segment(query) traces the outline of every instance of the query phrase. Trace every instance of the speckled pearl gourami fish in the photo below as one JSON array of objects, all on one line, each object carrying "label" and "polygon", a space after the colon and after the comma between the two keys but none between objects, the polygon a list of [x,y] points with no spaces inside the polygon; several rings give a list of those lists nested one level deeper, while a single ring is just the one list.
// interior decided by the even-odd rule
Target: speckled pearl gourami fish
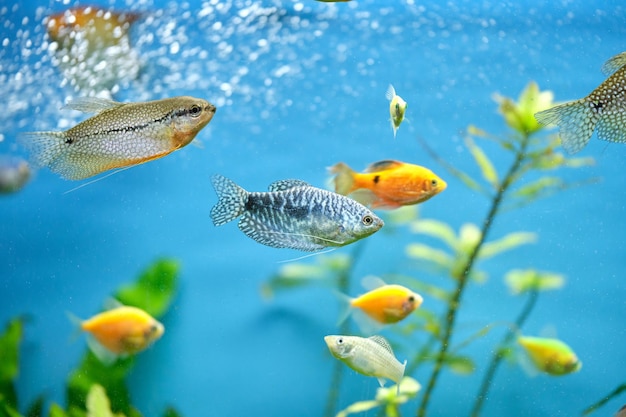
[{"label": "speckled pearl gourami fish", "polygon": [[219,202],[211,209],[211,217],[215,226],[220,226],[241,216],[238,227],[249,237],[265,245],[278,248],[289,248],[305,251],[316,251],[329,247],[341,247],[373,234],[383,226],[383,221],[371,211],[356,201],[332,192],[314,187],[300,180],[283,180],[272,183],[269,187],[269,192],[248,192],[230,180],[220,175],[214,175],[212,179],[212,184],[218,196]]},{"label": "speckled pearl gourami fish", "polygon": [[355,336],[333,335],[327,335],[324,339],[332,355],[360,374],[376,377],[378,379],[380,386],[384,386],[386,378],[393,381],[398,385],[398,394],[399,392],[399,384],[404,375],[404,372],[407,361],[400,363],[396,358],[391,347],[385,338],[377,335],[366,338]]},{"label": "speckled pearl gourami fish", "polygon": [[350,307],[358,309],[374,320],[378,323],[383,325],[396,323],[404,319],[423,303],[423,299],[420,295],[401,285],[393,284],[386,284],[382,279],[371,276],[363,278],[363,285],[371,290],[366,293],[358,297],[349,299]]},{"label": "speckled pearl gourami fish", "polygon": [[446,189],[447,183],[427,168],[394,160],[384,160],[373,163],[362,173],[355,172],[346,164],[341,162],[330,168],[330,172],[336,174],[334,181],[336,192],[343,195],[348,195],[363,204],[372,208],[385,209],[392,209],[407,205],[411,205],[421,203],[431,198]]},{"label": "speckled pearl gourami fish", "polygon": [[533,364],[538,370],[554,376],[560,376],[581,370],[582,364],[572,349],[566,344],[558,339],[538,337],[520,336],[518,342],[530,358]]},{"label": "speckled pearl gourami fish", "polygon": [[69,103],[66,107],[96,115],[65,131],[57,132],[29,132],[24,134],[21,141],[30,151],[35,165],[47,167],[64,178],[72,180],[84,179],[112,169],[128,167],[157,159],[185,146],[193,140],[199,131],[209,123],[217,108],[206,100],[185,96],[135,103],[122,103],[100,98],[80,98]]},{"label": "speckled pearl gourami fish", "polygon": [[609,59],[602,67],[602,72],[609,77],[586,97],[578,100],[562,104],[535,114],[536,120],[543,125],[555,124],[559,126],[562,146],[569,155],[578,152],[588,143],[593,133],[597,129],[597,135],[599,139],[612,142],[626,142],[626,51]]},{"label": "speckled pearl gourami fish", "polygon": [[390,84],[386,92],[386,97],[390,102],[390,116],[391,124],[395,139],[397,130],[404,119],[406,109],[408,105],[399,95],[397,95],[393,85]]},{"label": "speckled pearl gourami fish", "polygon": [[[165,331],[163,325],[143,310],[133,306],[121,306],[98,314],[88,319],[78,323],[81,329],[91,334],[97,343],[90,342],[91,349],[99,358],[106,362],[110,362],[120,356],[135,354],[144,350],[161,337]],[[103,347],[107,352],[103,351]]]}]

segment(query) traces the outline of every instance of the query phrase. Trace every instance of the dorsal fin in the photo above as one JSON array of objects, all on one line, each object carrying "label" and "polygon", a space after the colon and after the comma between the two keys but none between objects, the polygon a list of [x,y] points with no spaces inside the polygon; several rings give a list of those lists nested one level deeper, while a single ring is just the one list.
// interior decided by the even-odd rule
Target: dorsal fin
[{"label": "dorsal fin", "polygon": [[373,275],[369,275],[364,277],[361,281],[362,286],[367,290],[369,291],[382,287],[386,285],[386,282],[379,277]]},{"label": "dorsal fin", "polygon": [[278,192],[287,190],[296,187],[311,187],[311,185],[304,181],[299,180],[295,179],[288,179],[286,180],[280,180],[270,184],[268,188],[270,192]]},{"label": "dorsal fin", "polygon": [[67,103],[63,108],[67,108],[87,113],[93,113],[97,114],[105,110],[116,108],[125,104],[108,99],[95,97],[79,97]]},{"label": "dorsal fin", "polygon": [[384,160],[376,162],[375,162],[371,164],[366,168],[364,172],[371,173],[389,169],[397,167],[402,165],[402,162],[401,162],[394,160]]},{"label": "dorsal fin", "polygon": [[393,351],[391,346],[387,340],[383,337],[378,335],[375,335],[368,338],[368,339],[376,343],[382,347],[386,350],[391,354],[393,355]]},{"label": "dorsal fin", "polygon": [[601,69],[601,70],[606,76],[610,76],[626,65],[626,52],[623,52],[614,56],[605,62]]}]

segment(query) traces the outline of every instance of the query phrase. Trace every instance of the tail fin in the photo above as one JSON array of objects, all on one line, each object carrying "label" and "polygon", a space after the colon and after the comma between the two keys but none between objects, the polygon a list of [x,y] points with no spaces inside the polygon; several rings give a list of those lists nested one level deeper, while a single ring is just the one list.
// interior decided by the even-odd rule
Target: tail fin
[{"label": "tail fin", "polygon": [[240,187],[235,183],[227,178],[220,175],[214,175],[211,179],[212,184],[218,196],[218,202],[211,210],[211,217],[215,226],[219,226],[231,221],[243,214],[245,210],[245,206],[249,193],[244,189]]},{"label": "tail fin", "polygon": [[536,120],[543,125],[554,124],[558,125],[560,129],[560,136],[562,146],[568,154],[573,154],[579,152],[589,141],[601,117],[598,107],[594,107],[591,102],[586,99],[583,99],[556,106],[550,109],[539,112],[535,114]]},{"label": "tail fin", "polygon": [[336,175],[334,179],[335,188],[335,192],[342,195],[346,195],[354,190],[354,176],[355,172],[346,164],[342,162],[335,165],[329,169],[330,172]]},{"label": "tail fin", "polygon": [[28,149],[33,164],[38,167],[51,166],[64,152],[66,148],[65,143],[66,139],[65,132],[25,132],[20,134],[19,141],[24,147]]}]

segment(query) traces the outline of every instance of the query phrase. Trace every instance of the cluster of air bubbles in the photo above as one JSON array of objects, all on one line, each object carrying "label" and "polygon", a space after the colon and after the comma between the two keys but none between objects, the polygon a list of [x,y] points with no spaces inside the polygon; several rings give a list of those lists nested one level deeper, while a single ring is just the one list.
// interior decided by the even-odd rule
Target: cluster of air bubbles
[{"label": "cluster of air bubbles", "polygon": [[[243,120],[287,110],[295,105],[321,108],[333,101],[333,95],[346,94],[356,97],[363,93],[356,87],[345,88],[342,84],[349,80],[368,88],[386,89],[386,85],[373,85],[369,82],[387,65],[402,66],[402,61],[383,63],[387,53],[401,45],[408,52],[421,54],[423,60],[444,73],[446,69],[434,49],[420,47],[425,42],[436,42],[438,50],[448,50],[459,42],[476,42],[477,37],[467,38],[467,26],[483,32],[478,47],[488,48],[494,31],[500,37],[505,35],[495,30],[497,21],[466,16],[459,9],[459,17],[452,21],[446,20],[437,8],[408,3],[403,5],[375,4],[359,8],[357,2],[339,5],[303,1],[207,0],[198,4],[171,1],[158,8],[151,0],[127,1],[127,5],[107,8],[96,16],[115,23],[116,13],[127,13],[138,18],[105,27],[111,34],[102,41],[104,28],[98,27],[95,33],[71,30],[67,35],[52,33],[50,17],[71,6],[37,7],[34,16],[23,16],[18,3],[0,8],[3,22],[0,57],[0,92],[8,105],[0,118],[14,130],[25,128],[52,129],[84,116],[59,109],[72,97],[88,95],[108,96],[121,101],[141,101],[185,94],[205,97],[220,107],[238,106],[237,112],[229,112]],[[298,93],[304,90],[318,90],[323,87],[327,93],[320,103],[299,104]],[[448,80],[445,87],[454,85],[455,80]],[[335,77],[335,86],[327,79]],[[33,114],[39,115],[33,125]]]}]

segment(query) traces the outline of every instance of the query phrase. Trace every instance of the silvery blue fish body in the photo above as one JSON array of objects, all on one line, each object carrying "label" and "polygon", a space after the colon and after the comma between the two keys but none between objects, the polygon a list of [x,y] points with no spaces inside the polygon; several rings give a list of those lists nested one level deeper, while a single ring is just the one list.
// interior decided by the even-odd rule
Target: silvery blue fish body
[{"label": "silvery blue fish body", "polygon": [[347,197],[325,190],[313,187],[305,182],[298,180],[286,180],[278,181],[270,185],[269,192],[248,192],[230,180],[220,175],[215,175],[211,180],[220,201],[211,209],[211,217],[215,225],[220,226],[241,216],[238,226],[246,235],[262,244],[279,248],[290,248],[305,251],[315,251],[330,247],[338,247],[346,245],[373,234],[383,226],[383,221],[363,205]]}]

